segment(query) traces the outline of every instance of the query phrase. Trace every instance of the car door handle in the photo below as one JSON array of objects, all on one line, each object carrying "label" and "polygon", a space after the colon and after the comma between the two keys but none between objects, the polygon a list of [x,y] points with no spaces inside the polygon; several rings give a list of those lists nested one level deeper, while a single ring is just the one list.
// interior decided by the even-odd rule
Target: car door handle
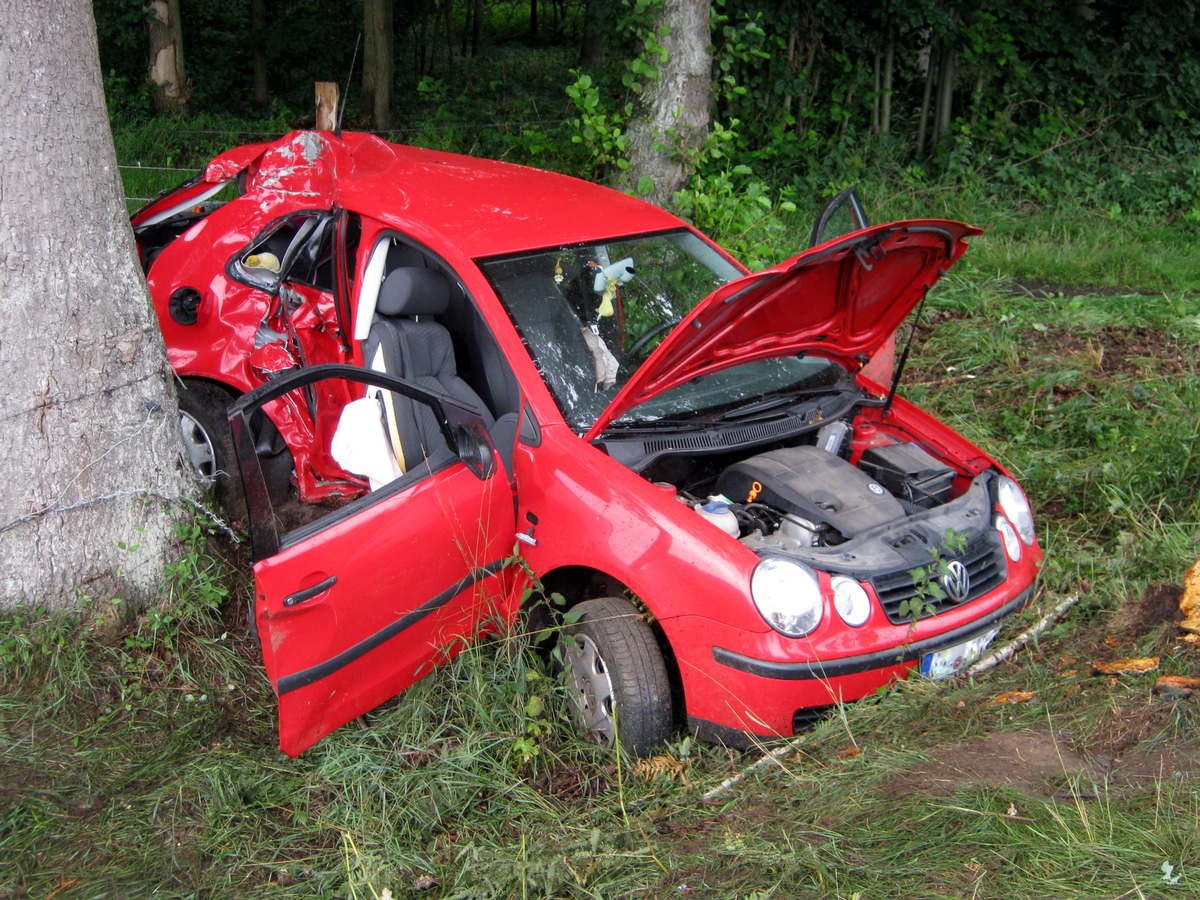
[{"label": "car door handle", "polygon": [[284,608],[290,608],[306,601],[312,599],[326,591],[336,584],[337,580],[337,575],[332,575],[323,581],[306,589],[288,595],[283,601]]}]

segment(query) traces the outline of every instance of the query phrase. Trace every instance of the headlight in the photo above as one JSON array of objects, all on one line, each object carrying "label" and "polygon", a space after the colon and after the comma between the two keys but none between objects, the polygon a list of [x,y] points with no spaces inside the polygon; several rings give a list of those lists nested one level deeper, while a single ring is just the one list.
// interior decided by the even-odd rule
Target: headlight
[{"label": "headlight", "polygon": [[996,516],[995,525],[1001,536],[1007,556],[1014,562],[1020,561],[1021,553],[1021,543],[1011,523],[1005,518],[1001,516]]},{"label": "headlight", "polygon": [[999,481],[997,494],[1000,507],[1015,528],[1021,539],[1028,547],[1033,545],[1035,534],[1031,508],[1023,492],[1016,482],[1006,476],[1002,476]]},{"label": "headlight", "polygon": [[835,575],[831,580],[834,597],[834,606],[845,623],[853,627],[862,626],[866,621],[870,611],[870,602],[866,592],[858,581],[843,575]]},{"label": "headlight", "polygon": [[822,595],[816,573],[806,566],[780,557],[770,557],[760,561],[752,574],[751,593],[756,606],[766,622],[775,630],[790,637],[800,637],[812,631],[821,621],[823,609]]}]

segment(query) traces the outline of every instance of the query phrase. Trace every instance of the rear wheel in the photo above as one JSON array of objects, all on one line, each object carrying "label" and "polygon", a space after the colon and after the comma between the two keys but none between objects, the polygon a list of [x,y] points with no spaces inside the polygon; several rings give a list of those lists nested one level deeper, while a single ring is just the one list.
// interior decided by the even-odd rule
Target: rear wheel
[{"label": "rear wheel", "polygon": [[645,755],[669,739],[672,722],[671,690],[664,661],[649,625],[626,600],[611,597],[585,601],[573,608],[581,616],[563,630],[562,646],[568,684],[577,708],[579,719],[589,739],[609,748],[621,747],[632,755]]}]

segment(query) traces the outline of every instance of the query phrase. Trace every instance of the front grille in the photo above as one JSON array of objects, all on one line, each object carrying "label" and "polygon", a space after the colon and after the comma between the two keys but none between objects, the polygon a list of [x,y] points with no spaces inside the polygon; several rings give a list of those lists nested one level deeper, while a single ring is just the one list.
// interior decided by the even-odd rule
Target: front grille
[{"label": "front grille", "polygon": [[[1001,545],[988,534],[984,534],[971,543],[962,555],[956,558],[965,565],[970,575],[969,595],[961,602],[945,597],[939,600],[927,595],[920,618],[938,614],[981,596],[1001,584],[1007,575]],[[870,580],[891,624],[902,624],[912,621],[912,615],[900,615],[901,604],[918,596],[918,586],[913,574],[919,570],[913,569],[876,576]]]}]

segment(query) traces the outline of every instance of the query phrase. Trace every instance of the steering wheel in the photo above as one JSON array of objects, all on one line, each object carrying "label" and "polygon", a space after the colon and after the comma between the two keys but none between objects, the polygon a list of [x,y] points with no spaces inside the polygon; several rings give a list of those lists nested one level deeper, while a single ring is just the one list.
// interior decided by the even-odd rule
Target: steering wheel
[{"label": "steering wheel", "polygon": [[628,369],[635,368],[649,352],[643,353],[648,344],[656,337],[675,326],[681,321],[681,317],[675,317],[657,324],[641,335],[624,354],[624,366]]}]

